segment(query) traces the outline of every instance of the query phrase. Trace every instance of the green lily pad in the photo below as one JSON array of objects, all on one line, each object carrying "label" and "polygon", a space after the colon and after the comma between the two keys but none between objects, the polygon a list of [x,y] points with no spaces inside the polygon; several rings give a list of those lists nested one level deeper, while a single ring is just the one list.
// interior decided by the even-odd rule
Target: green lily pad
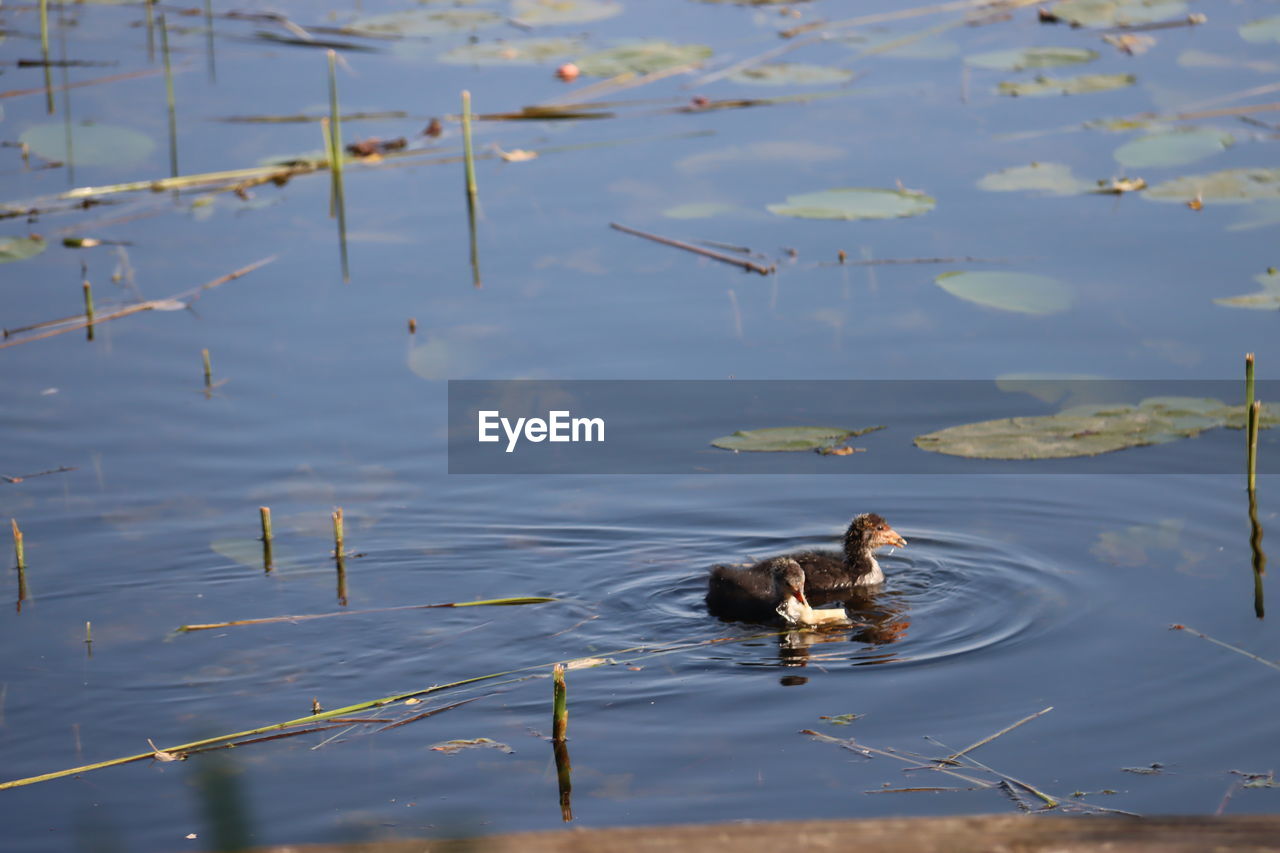
[{"label": "green lily pad", "polygon": [[1146,198],[1159,201],[1187,202],[1198,198],[1204,202],[1225,203],[1244,203],[1266,199],[1280,199],[1280,168],[1245,168],[1227,170],[1201,175],[1186,176],[1161,183],[1147,189],[1142,195]]},{"label": "green lily pad", "polygon": [[[951,427],[915,438],[915,446],[928,451],[970,458],[993,459],[1043,459],[1091,456],[1132,447],[1165,443],[1196,435],[1208,429],[1235,425],[1243,420],[1244,406],[1228,406],[1214,399],[1160,397],[1146,399],[1136,406],[1124,404],[1099,404],[1072,407],[1055,415],[1007,418]],[[1265,407],[1260,426],[1268,429],[1276,423],[1280,410]]]},{"label": "green lily pad", "polygon": [[23,260],[33,257],[43,252],[47,247],[46,241],[38,235],[33,235],[26,237],[16,237],[0,238],[0,263],[5,263]]},{"label": "green lily pad", "polygon": [[1185,16],[1188,10],[1187,4],[1178,0],[1064,0],[1053,5],[1049,10],[1056,17],[1077,26],[1088,27],[1116,27],[1157,22]]},{"label": "green lily pad", "polygon": [[1239,33],[1244,40],[1253,43],[1280,42],[1280,15],[1277,15],[1249,22],[1239,27]]},{"label": "green lily pad", "polygon": [[1126,167],[1166,167],[1188,164],[1221,152],[1234,143],[1234,137],[1227,133],[1209,128],[1184,128],[1147,135],[1133,140],[1117,148],[1113,155],[1117,162]]},{"label": "green lily pad", "polygon": [[1055,67],[1086,63],[1098,59],[1098,52],[1090,49],[1067,47],[1030,47],[982,53],[968,57],[963,61],[968,66],[1001,71],[1019,71],[1030,69]]},{"label": "green lily pad", "polygon": [[935,279],[935,283],[956,297],[981,305],[1008,311],[1033,315],[1048,315],[1067,310],[1075,300],[1071,288],[1050,277],[1024,273],[993,271],[955,271],[941,274]]},{"label": "green lily pad", "polygon": [[933,209],[937,202],[934,198],[915,191],[872,188],[838,188],[825,191],[789,196],[784,204],[769,205],[766,209],[777,215],[801,218],[851,220],[901,218],[919,215]]},{"label": "green lily pad", "polygon": [[[72,126],[74,162],[76,166],[128,166],[146,161],[156,146],[152,139],[144,134],[126,127],[82,121]],[[68,160],[64,125],[60,122],[34,125],[21,134],[20,139],[43,158],[58,161]]]},{"label": "green lily pad", "polygon": [[740,430],[730,435],[714,439],[711,444],[716,447],[737,452],[791,452],[810,451],[837,445],[851,438],[885,428],[880,426],[857,429],[849,429],[829,427],[800,427],[767,428],[752,430]]},{"label": "green lily pad", "polygon": [[772,63],[747,68],[730,75],[728,79],[738,83],[764,85],[821,85],[846,83],[853,79],[854,73],[847,69],[798,63]]},{"label": "green lily pad", "polygon": [[1018,97],[1038,97],[1052,95],[1070,95],[1106,91],[1133,85],[1136,81],[1136,76],[1132,74],[1092,74],[1066,78],[1054,78],[1039,76],[1030,81],[1005,81],[1000,83],[997,88],[1000,94]]},{"label": "green lily pad", "polygon": [[446,10],[413,9],[405,11],[361,17],[348,24],[343,30],[355,34],[364,33],[384,35],[421,37],[475,31],[505,23],[505,18],[495,12],[483,10],[452,9]]},{"label": "green lily pad", "polygon": [[1262,286],[1262,290],[1252,294],[1247,294],[1233,297],[1219,298],[1213,300],[1215,304],[1258,310],[1280,310],[1280,272],[1273,268],[1255,277],[1255,281],[1259,282]]},{"label": "green lily pad", "polygon": [[720,202],[700,202],[684,204],[665,209],[660,213],[665,217],[675,219],[700,219],[738,212],[742,209],[736,205]]},{"label": "green lily pad", "polygon": [[1094,184],[1074,176],[1067,165],[1055,163],[1032,163],[1028,165],[1012,167],[986,175],[976,183],[980,189],[993,192],[1032,191],[1047,195],[1058,195],[1063,196],[1080,194],[1092,190]]},{"label": "green lily pad", "polygon": [[512,65],[534,65],[569,56],[581,49],[583,41],[577,38],[533,38],[529,39],[476,43],[458,46],[441,55],[439,61],[448,64],[461,64],[483,66]]},{"label": "green lily pad", "polygon": [[636,73],[648,73],[699,62],[711,56],[713,52],[707,45],[691,44],[682,45],[659,40],[626,43],[610,49],[590,54],[579,59],[575,63],[583,75],[609,77],[629,72]]},{"label": "green lily pad", "polygon": [[620,14],[623,10],[622,4],[611,0],[514,0],[512,12],[512,16],[521,23],[530,26],[537,26],[582,23],[606,19]]}]

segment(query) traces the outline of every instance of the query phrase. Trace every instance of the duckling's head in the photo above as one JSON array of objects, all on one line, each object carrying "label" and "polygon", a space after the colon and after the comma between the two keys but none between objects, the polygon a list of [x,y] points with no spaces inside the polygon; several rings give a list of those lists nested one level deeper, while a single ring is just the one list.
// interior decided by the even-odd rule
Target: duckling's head
[{"label": "duckling's head", "polygon": [[907,543],[905,539],[889,526],[883,517],[874,513],[865,513],[855,517],[851,522],[845,536],[845,550],[848,555],[869,554],[878,548],[888,546],[905,547]]},{"label": "duckling's head", "polygon": [[789,558],[779,558],[774,561],[772,571],[777,601],[776,611],[789,623],[798,622],[810,608],[804,593],[805,578],[804,571],[796,560]]}]

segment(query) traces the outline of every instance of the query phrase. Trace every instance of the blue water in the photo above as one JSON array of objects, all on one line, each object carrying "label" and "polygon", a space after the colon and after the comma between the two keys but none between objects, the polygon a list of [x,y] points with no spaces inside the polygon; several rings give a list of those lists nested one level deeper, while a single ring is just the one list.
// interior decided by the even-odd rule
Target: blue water
[{"label": "blue water", "polygon": [[[1089,30],[1041,27],[1028,7],[1005,22],[946,31],[958,54],[927,61],[873,55],[849,65],[864,75],[839,98],[701,114],[626,111],[612,121],[478,124],[477,145],[510,149],[607,142],[522,163],[479,162],[481,290],[472,287],[460,164],[352,167],[346,181],[351,283],[343,284],[326,172],[190,209],[198,194],[112,196],[120,205],[0,221],[0,236],[45,235],[49,250],[3,268],[0,326],[12,328],[80,312],[82,260],[100,305],[126,297],[114,248],[63,249],[65,233],[121,241],[146,299],[176,294],[275,253],[275,263],[207,293],[187,312],[151,312],[0,352],[0,474],[76,469],[0,485],[0,518],[17,518],[25,534],[27,596],[20,606],[16,571],[1,582],[0,747],[5,781],[237,731],[405,691],[508,670],[528,670],[360,716],[392,720],[467,697],[477,701],[386,733],[366,723],[166,763],[147,761],[0,792],[8,850],[219,849],[230,825],[256,845],[561,827],[550,735],[550,662],[585,656],[614,662],[568,673],[574,826],[1004,812],[1017,806],[997,790],[874,794],[875,789],[962,784],[799,734],[807,728],[881,749],[944,755],[1050,705],[1055,709],[975,752],[982,762],[1058,796],[1140,813],[1213,813],[1236,775],[1271,770],[1273,670],[1169,626],[1179,622],[1273,661],[1280,653],[1272,618],[1257,619],[1242,475],[448,476],[444,379],[973,379],[1034,370],[1127,379],[1236,379],[1246,350],[1269,380],[1280,362],[1273,313],[1217,307],[1211,299],[1254,291],[1253,277],[1275,262],[1274,226],[1234,230],[1258,205],[1208,204],[1199,212],[1134,196],[1045,197],[978,190],[983,174],[1034,160],[1064,162],[1088,180],[1123,174],[1110,153],[1131,136],[1083,131],[1004,137],[1202,101],[1269,82],[1264,71],[1179,65],[1191,48],[1240,61],[1274,61],[1274,48],[1241,41],[1235,27],[1275,8],[1255,2],[1208,9],[1208,25],[1158,31],[1150,54],[1122,57]],[[224,170],[321,147],[316,125],[226,125],[219,116],[323,111],[327,96],[323,52],[245,39],[263,25],[219,19],[216,83],[207,74],[203,31],[175,32],[181,172]],[[910,544],[881,558],[889,580],[859,630],[757,637],[762,628],[714,621],[701,604],[707,567],[836,542],[853,513],[881,512]],[[405,109],[412,119],[345,124],[346,137],[413,135],[470,89],[478,111],[509,110],[571,92],[547,64],[515,69],[437,64],[460,35],[435,38],[408,52],[350,53],[340,79],[344,111]],[[587,33],[591,49],[631,36],[706,42],[728,63],[777,46],[778,10],[672,0],[633,2],[615,19],[538,30],[534,36]],[[1136,72],[1137,87],[1066,98],[1006,99],[990,91],[1007,74],[961,69],[963,55],[1032,43],[1094,47],[1098,61],[1052,74]],[[156,142],[149,158],[128,166],[76,166],[76,187],[157,178],[169,170],[161,75],[72,90],[73,117],[132,127]],[[774,217],[763,208],[790,195],[839,186],[894,187],[897,181],[938,198],[937,209],[911,220],[832,222]],[[1074,290],[1072,309],[1040,318],[964,303],[932,283],[940,271],[1001,268],[1053,276]],[[138,5],[68,9],[68,57],[119,61],[118,67],[69,70],[72,81],[151,67]],[[677,237],[745,245],[779,258],[776,276],[760,277],[610,230],[611,220]],[[522,607],[405,610],[175,635],[186,624],[513,596],[551,595],[557,602]],[[1150,182],[1218,169],[1275,166],[1273,133],[1224,117],[1238,144],[1194,165],[1136,170]],[[2,148],[4,202],[54,195],[70,186],[66,168],[24,172],[16,150]],[[805,90],[717,82],[685,89],[686,75],[607,98],[765,97]],[[5,8],[4,60],[39,56],[35,11]],[[40,95],[3,99],[5,140],[47,120]],[[839,249],[852,259],[978,256],[1000,264],[834,267]],[[273,4],[303,26],[353,19],[354,5]],[[330,554],[329,513],[340,505],[346,516],[345,604]],[[733,203],[740,211],[701,221],[665,218],[660,211],[699,200]],[[255,537],[259,505],[274,510],[276,569],[264,574]],[[827,1],[798,5],[805,21],[901,8]],[[1261,478],[1257,499],[1263,529],[1279,529],[1273,476]],[[1227,813],[1274,811],[1272,790],[1241,790]],[[849,61],[849,48],[823,43],[788,57],[821,64]],[[511,748],[433,752],[439,742],[480,736]],[[4,89],[41,86],[40,69],[7,69]],[[1214,454],[1241,434],[1220,430],[1195,440]],[[203,393],[200,349],[209,348],[217,389]],[[898,36],[944,22],[934,15],[885,29]],[[447,122],[438,148],[458,153],[457,124]],[[846,727],[821,717],[863,714]],[[1159,761],[1161,775],[1126,773]],[[398,6],[364,1],[367,15]],[[228,787],[232,809],[211,806]],[[522,36],[500,27],[479,38]]]}]

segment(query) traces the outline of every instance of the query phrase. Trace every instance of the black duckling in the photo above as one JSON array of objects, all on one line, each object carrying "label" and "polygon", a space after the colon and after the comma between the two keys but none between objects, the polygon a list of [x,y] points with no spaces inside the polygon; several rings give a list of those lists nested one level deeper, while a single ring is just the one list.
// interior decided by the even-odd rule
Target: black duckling
[{"label": "black duckling", "polygon": [[805,574],[797,561],[788,557],[777,557],[746,570],[720,566],[714,567],[707,597],[708,611],[720,618],[739,621],[783,623],[787,625],[808,626],[848,621],[843,609],[813,610],[805,595]]}]

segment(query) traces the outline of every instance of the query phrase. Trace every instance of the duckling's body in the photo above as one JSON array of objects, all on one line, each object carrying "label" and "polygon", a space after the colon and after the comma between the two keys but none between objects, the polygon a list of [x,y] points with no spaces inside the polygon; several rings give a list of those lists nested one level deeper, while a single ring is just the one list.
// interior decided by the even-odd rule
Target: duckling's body
[{"label": "duckling's body", "polygon": [[767,623],[782,623],[789,626],[814,626],[848,621],[843,609],[814,610],[805,596],[806,576],[799,563],[790,557],[778,557],[757,566],[750,571],[722,566],[714,567],[707,599],[709,611],[725,619]]}]

